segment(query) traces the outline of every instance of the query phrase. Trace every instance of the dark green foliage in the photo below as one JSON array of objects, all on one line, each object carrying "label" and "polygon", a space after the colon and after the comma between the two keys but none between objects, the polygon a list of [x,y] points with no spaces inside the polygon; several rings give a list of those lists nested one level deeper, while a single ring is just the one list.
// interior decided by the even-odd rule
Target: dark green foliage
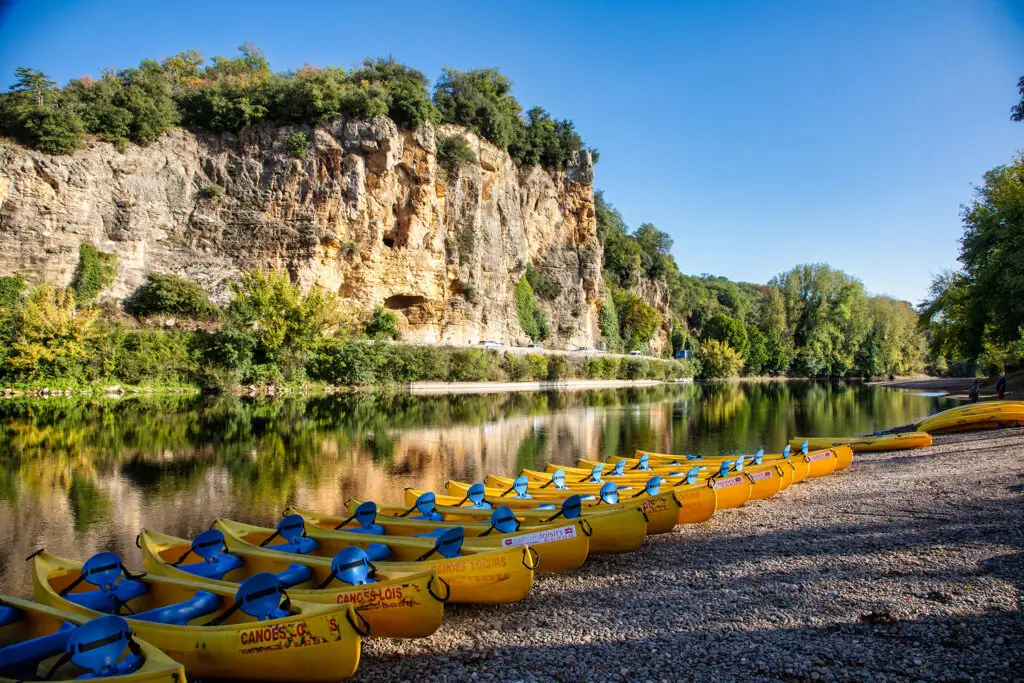
[{"label": "dark green foliage", "polygon": [[648,343],[663,323],[661,314],[637,295],[621,289],[614,289],[613,296],[620,323],[620,334],[627,350],[637,349]]},{"label": "dark green foliage", "polygon": [[562,289],[559,283],[550,279],[545,276],[531,265],[528,265],[526,271],[526,277],[532,287],[534,294],[545,300],[555,300],[561,293]]},{"label": "dark green foliage", "polygon": [[442,122],[463,125],[503,149],[507,149],[514,140],[522,124],[519,117],[521,109],[520,104],[511,94],[511,81],[496,69],[492,68],[463,72],[445,68],[434,89],[433,100]]},{"label": "dark green foliage", "polygon": [[399,337],[399,331],[397,325],[397,318],[394,312],[377,305],[371,317],[364,326],[364,334],[371,339],[380,340],[397,340]]},{"label": "dark green foliage", "polygon": [[464,265],[470,262],[475,248],[475,231],[474,227],[470,222],[457,229],[456,237],[459,261],[460,265]]},{"label": "dark green foliage", "polygon": [[199,194],[202,198],[213,200],[222,197],[225,193],[224,188],[218,185],[207,185],[200,189]]},{"label": "dark green foliage", "polygon": [[[175,330],[165,330],[155,328],[127,329],[120,325],[110,325],[97,336],[92,345],[89,379],[95,380],[108,377],[130,385],[150,384],[154,383],[174,385],[193,383],[197,381],[199,370],[199,360],[202,350],[199,336]],[[93,374],[97,365],[102,369],[102,374]]]},{"label": "dark green foliage", "polygon": [[204,289],[195,282],[170,274],[153,273],[148,275],[146,283],[139,287],[133,295],[125,301],[125,310],[136,317],[144,317],[154,315],[171,315],[200,320],[210,320],[217,316],[219,309],[211,303]]},{"label": "dark green foliage", "polygon": [[302,158],[307,154],[309,146],[309,140],[307,135],[300,131],[290,133],[285,140],[284,145],[285,152],[290,156],[297,158]]},{"label": "dark green foliage", "polygon": [[0,276],[0,310],[12,310],[21,302],[24,293],[26,282],[25,278],[19,274],[7,276]]},{"label": "dark green foliage", "polygon": [[1024,76],[1021,76],[1017,84],[1021,100],[1011,109],[1011,120],[1019,122],[1024,121]]},{"label": "dark green foliage", "polygon": [[515,291],[516,310],[519,321],[524,332],[534,342],[542,341],[550,336],[550,329],[546,313],[538,307],[534,298],[532,289],[525,274],[516,284]]},{"label": "dark green foliage", "polygon": [[603,338],[606,350],[611,352],[622,351],[622,340],[620,332],[620,324],[613,296],[609,295],[601,304],[598,321],[600,330]]},{"label": "dark green foliage", "polygon": [[742,357],[746,356],[749,345],[748,335],[746,327],[742,321],[730,317],[724,314],[720,313],[712,317],[702,329],[703,339],[713,339],[727,343],[730,347],[738,352]]},{"label": "dark green foliage", "polygon": [[116,253],[105,253],[88,244],[82,244],[79,249],[79,260],[71,285],[79,302],[88,302],[94,300],[101,292],[113,282],[116,276],[118,259]]},{"label": "dark green foliage", "polygon": [[759,376],[767,373],[769,358],[768,340],[760,329],[752,325],[747,327],[748,346],[744,358],[744,370],[747,375],[754,376]]},{"label": "dark green foliage", "polygon": [[476,162],[476,157],[465,138],[459,135],[451,135],[449,136],[441,136],[437,141],[437,161],[447,172],[455,172],[464,164]]},{"label": "dark green foliage", "polygon": [[528,112],[525,125],[520,124],[515,138],[509,146],[509,152],[518,165],[540,165],[551,168],[560,168],[574,164],[577,152],[583,149],[583,141],[576,132],[572,121],[566,120],[556,121],[543,108],[535,107]]}]

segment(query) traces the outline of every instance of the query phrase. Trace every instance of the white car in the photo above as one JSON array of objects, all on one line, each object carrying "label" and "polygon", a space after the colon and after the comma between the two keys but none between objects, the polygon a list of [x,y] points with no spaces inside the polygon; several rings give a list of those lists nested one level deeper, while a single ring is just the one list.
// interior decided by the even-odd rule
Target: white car
[{"label": "white car", "polygon": [[585,346],[577,349],[577,352],[584,353],[595,353],[596,351],[595,347],[589,346]]},{"label": "white car", "polygon": [[481,346],[493,348],[502,348],[506,346],[503,342],[494,340],[481,340],[479,343]]},{"label": "white car", "polygon": [[640,350],[632,350],[634,351],[630,351],[628,355],[633,356],[641,356],[645,354]]}]

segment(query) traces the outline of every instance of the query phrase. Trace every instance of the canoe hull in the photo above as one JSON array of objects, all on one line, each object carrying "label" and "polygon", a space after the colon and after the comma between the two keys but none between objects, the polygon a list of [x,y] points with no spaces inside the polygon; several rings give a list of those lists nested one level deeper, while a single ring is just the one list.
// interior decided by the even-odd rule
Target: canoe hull
[{"label": "canoe hull", "polygon": [[[307,605],[293,601],[292,607],[301,613],[264,622],[230,623],[218,626],[176,626],[137,620],[126,617],[134,632],[183,665],[188,675],[193,677],[239,679],[259,681],[335,681],[353,676],[359,663],[361,639],[349,620],[356,620],[351,608]],[[101,614],[72,602],[59,595],[56,585],[65,585],[80,574],[81,563],[42,553],[34,558],[33,586],[35,599],[42,604],[92,618]],[[190,583],[193,589],[211,590],[209,586],[163,578],[154,581],[174,582],[183,588]],[[317,666],[308,666],[314,660]]]}]

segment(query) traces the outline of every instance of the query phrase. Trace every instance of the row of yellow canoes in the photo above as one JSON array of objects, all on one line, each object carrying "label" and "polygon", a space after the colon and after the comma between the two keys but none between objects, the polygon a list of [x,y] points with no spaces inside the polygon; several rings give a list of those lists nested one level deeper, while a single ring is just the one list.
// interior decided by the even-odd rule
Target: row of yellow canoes
[{"label": "row of yellow canoes", "polygon": [[[114,553],[100,553],[83,563],[41,551],[32,558],[35,604],[4,597],[0,603],[0,681],[54,675],[55,680],[83,675],[129,681],[184,680],[184,673],[204,678],[326,681],[347,678],[356,672],[364,636],[423,638],[439,628],[447,602],[510,603],[528,596],[537,573],[575,571],[591,554],[628,552],[639,547],[648,534],[665,533],[678,524],[704,522],[717,511],[771,496],[797,482],[848,467],[853,451],[842,447],[765,456],[697,459],[641,452],[606,463],[579,462],[577,467],[525,470],[515,480],[492,475],[475,486],[450,481],[445,495],[406,490],[406,507],[351,500],[341,515],[289,508],[275,529],[222,519],[191,540],[144,529],[137,538],[147,573],[134,575]],[[106,654],[93,669],[75,648]]]}]

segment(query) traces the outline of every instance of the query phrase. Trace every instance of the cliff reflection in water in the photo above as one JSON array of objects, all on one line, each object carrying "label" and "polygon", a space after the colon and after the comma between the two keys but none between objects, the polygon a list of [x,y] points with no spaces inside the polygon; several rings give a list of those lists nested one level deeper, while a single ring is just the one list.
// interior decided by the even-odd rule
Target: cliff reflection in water
[{"label": "cliff reflection in water", "polygon": [[577,458],[599,459],[639,448],[663,452],[722,453],[752,452],[762,446],[777,452],[792,434],[851,434],[906,423],[947,406],[941,399],[858,385],[811,383],[766,383],[665,386],[638,390],[438,397],[348,395],[254,403],[230,398],[12,401],[0,404],[0,592],[27,594],[31,590],[24,558],[41,545],[59,554],[82,558],[109,548],[139,565],[133,538],[143,526],[186,537],[205,529],[218,515],[272,525],[288,503],[326,511],[339,511],[350,496],[400,503],[404,487],[441,491],[447,479],[478,480],[486,473],[511,473],[525,467],[542,469],[546,463],[574,464]]}]

